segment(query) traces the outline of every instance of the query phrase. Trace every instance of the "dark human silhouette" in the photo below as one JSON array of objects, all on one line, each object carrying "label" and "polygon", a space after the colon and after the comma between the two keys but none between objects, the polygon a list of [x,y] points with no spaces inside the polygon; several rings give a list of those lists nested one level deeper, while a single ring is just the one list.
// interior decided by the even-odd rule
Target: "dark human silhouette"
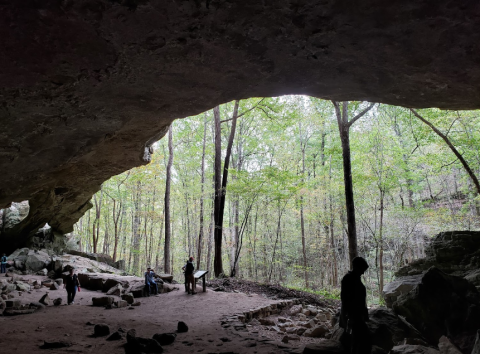
[{"label": "dark human silhouette", "polygon": [[76,293],[80,286],[80,283],[76,274],[74,274],[74,270],[75,269],[71,268],[68,275],[66,276],[64,284],[64,288],[66,289],[67,293],[67,301],[68,305],[70,305],[74,304],[74,301]]},{"label": "dark human silhouette", "polygon": [[371,350],[371,336],[365,321],[369,321],[368,311],[366,304],[366,289],[361,280],[361,276],[369,267],[364,258],[360,257],[356,257],[352,260],[353,270],[349,271],[343,278],[341,282],[341,297],[342,305],[339,325],[344,328],[346,333],[351,335],[351,354],[370,354]]},{"label": "dark human silhouette", "polygon": [[3,256],[1,258],[1,268],[0,273],[6,273],[7,258],[5,253],[3,253]]}]

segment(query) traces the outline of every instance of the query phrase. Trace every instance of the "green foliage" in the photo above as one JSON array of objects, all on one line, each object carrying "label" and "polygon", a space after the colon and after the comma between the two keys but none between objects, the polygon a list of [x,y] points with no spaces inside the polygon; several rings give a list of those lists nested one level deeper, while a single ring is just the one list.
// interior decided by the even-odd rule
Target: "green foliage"
[{"label": "green foliage", "polygon": [[[339,282],[349,268],[346,228],[341,145],[332,102],[301,96],[264,98],[241,100],[227,188],[224,222],[223,259],[227,274],[236,252],[239,256],[239,276],[262,282],[272,282],[337,299]],[[478,197],[467,174],[443,141],[405,108],[383,105],[378,105],[351,127],[350,134],[359,252],[369,261],[370,269],[365,279],[371,301],[379,300],[379,249],[384,248],[384,282],[391,280],[396,269],[409,261],[424,256],[424,240],[438,232],[453,229],[479,229]],[[118,245],[117,259],[125,259],[130,272],[139,274],[147,264],[161,271],[163,265],[165,172],[168,155],[165,138],[154,144],[155,152],[152,163],[113,177],[105,183],[96,197],[98,203],[103,192],[99,221],[99,251],[113,255],[116,217]],[[204,201],[204,238],[201,245],[200,268],[211,270],[213,259],[212,219],[214,144],[212,110],[203,114],[175,121],[173,128],[174,160],[171,197],[172,259],[175,278],[182,279],[181,267],[189,255],[196,255],[200,230],[200,202]],[[457,112],[426,109],[418,111],[448,136],[477,174],[480,170],[480,119],[477,111]],[[92,208],[76,225],[83,249],[92,251],[92,236],[96,214]],[[231,127],[233,106],[231,102],[220,106],[223,150],[226,146]],[[305,242],[307,268],[303,264],[300,212],[304,214]],[[206,134],[205,149],[205,182],[203,189],[200,181],[204,130]],[[366,108],[366,102],[351,102],[348,106],[350,117]],[[310,279],[306,289],[305,272]],[[383,221],[379,216],[383,204]]]}]

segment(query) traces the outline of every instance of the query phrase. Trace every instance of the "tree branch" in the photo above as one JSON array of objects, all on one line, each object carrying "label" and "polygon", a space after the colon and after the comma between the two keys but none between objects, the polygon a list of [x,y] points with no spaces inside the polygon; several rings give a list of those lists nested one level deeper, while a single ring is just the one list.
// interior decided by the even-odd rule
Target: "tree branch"
[{"label": "tree branch", "polygon": [[375,106],[375,103],[371,103],[368,107],[354,117],[347,123],[348,127],[352,126],[357,120],[363,116],[370,110]]},{"label": "tree branch", "polygon": [[[257,104],[244,112],[236,116],[237,119],[256,108],[265,98],[262,98],[261,100],[257,102]],[[222,123],[227,122],[232,120],[234,119],[233,117],[228,119],[222,120],[219,122]]]},{"label": "tree branch", "polygon": [[477,190],[477,194],[480,194],[480,184],[475,174],[466,161],[457,149],[455,148],[446,135],[445,135],[432,124],[415,111],[414,109],[410,108],[410,111],[419,119],[424,123],[430,127],[436,134],[442,138],[451,150],[456,156],[460,161],[474,183]]}]

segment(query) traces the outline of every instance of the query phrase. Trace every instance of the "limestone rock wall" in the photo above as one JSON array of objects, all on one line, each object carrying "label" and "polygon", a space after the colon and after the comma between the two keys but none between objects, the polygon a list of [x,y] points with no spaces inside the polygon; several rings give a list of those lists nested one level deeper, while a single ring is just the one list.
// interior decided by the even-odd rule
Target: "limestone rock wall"
[{"label": "limestone rock wall", "polygon": [[470,109],[480,107],[480,34],[478,30],[479,2],[437,0],[434,5],[428,0],[379,1],[313,0],[238,1],[202,0],[175,1],[161,0],[83,0],[41,1],[26,0],[0,2],[0,177],[0,209],[15,201],[30,200],[30,214],[1,239],[7,252],[22,246],[28,238],[47,222],[59,233],[72,232],[72,226],[91,205],[89,201],[104,180],[126,170],[149,162],[152,143],[162,137],[174,119],[196,114],[233,99],[290,94],[305,94],[334,100],[364,100],[410,106]]}]

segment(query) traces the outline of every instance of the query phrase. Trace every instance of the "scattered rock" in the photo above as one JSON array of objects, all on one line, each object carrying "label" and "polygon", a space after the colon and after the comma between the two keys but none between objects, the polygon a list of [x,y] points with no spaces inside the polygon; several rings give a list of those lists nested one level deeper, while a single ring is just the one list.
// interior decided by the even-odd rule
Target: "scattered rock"
[{"label": "scattered rock", "polygon": [[11,316],[20,315],[30,314],[34,313],[36,309],[20,309],[8,308],[4,310],[3,315],[7,316]]},{"label": "scattered rock", "polygon": [[55,283],[59,285],[60,286],[64,285],[63,284],[63,279],[61,278],[57,278],[59,279],[55,279]]},{"label": "scattered rock", "polygon": [[303,354],[344,354],[344,352],[342,346],[339,342],[331,340],[323,340],[323,341],[316,343],[311,343],[306,345],[304,349]]},{"label": "scattered rock", "polygon": [[44,309],[45,307],[45,305],[39,302],[31,302],[29,306],[37,309]]},{"label": "scattered rock", "polygon": [[462,354],[462,353],[446,336],[442,336],[439,341],[438,347],[441,354]]},{"label": "scattered rock", "polygon": [[441,353],[437,350],[430,347],[420,345],[416,345],[402,344],[404,345],[394,346],[389,353],[390,354],[438,354]]},{"label": "scattered rock", "polygon": [[281,341],[284,343],[288,343],[290,341],[299,341],[300,339],[301,338],[297,335],[293,334],[288,334],[284,336],[283,337]]},{"label": "scattered rock", "polygon": [[121,296],[122,300],[124,300],[129,304],[133,304],[135,300],[134,301],[134,297],[132,293],[126,293],[128,294],[124,294]]},{"label": "scattered rock", "polygon": [[49,271],[45,268],[42,269],[35,274],[42,276],[47,276],[48,272]]},{"label": "scattered rock", "polygon": [[110,329],[108,325],[104,324],[96,324],[94,327],[94,336],[98,337],[103,336],[109,335],[110,333]]},{"label": "scattered rock", "polygon": [[12,299],[10,300],[6,300],[5,302],[6,308],[11,308],[16,309],[20,308],[21,304],[21,301],[17,299],[12,300]]},{"label": "scattered rock", "polygon": [[178,323],[177,328],[177,332],[180,333],[188,332],[188,327],[185,322],[181,321],[179,322]]},{"label": "scattered rock", "polygon": [[307,329],[302,327],[300,327],[296,329],[296,334],[300,336],[304,334]]},{"label": "scattered rock", "polygon": [[328,329],[326,326],[322,325],[319,325],[313,328],[309,329],[308,329],[304,332],[304,336],[307,337],[321,338],[325,336],[326,333],[328,333]]},{"label": "scattered rock", "polygon": [[126,353],[130,354],[144,353],[148,353],[157,354],[163,353],[163,349],[159,342],[152,338],[147,338],[137,337],[135,329],[132,329],[127,332],[127,344],[125,347]]},{"label": "scattered rock", "polygon": [[164,333],[160,334],[155,334],[153,335],[153,339],[154,339],[163,346],[172,344],[175,340],[177,335],[174,333]]},{"label": "scattered rock", "polygon": [[270,326],[274,326],[275,324],[275,322],[271,319],[267,317],[268,318],[260,318],[257,320],[261,323],[259,324]]},{"label": "scattered rock", "polygon": [[258,320],[254,318],[255,319],[253,319],[248,323],[253,326],[257,326],[261,324],[262,323]]},{"label": "scattered rock", "polygon": [[64,348],[72,346],[72,344],[71,342],[61,341],[56,341],[50,342],[44,341],[44,344],[39,348],[44,349],[55,349]]},{"label": "scattered rock", "polygon": [[323,322],[327,321],[327,317],[326,314],[320,313],[319,313],[314,317],[318,320]]},{"label": "scattered rock", "polygon": [[16,284],[16,290],[21,291],[29,291],[30,289],[30,285],[27,284],[19,281],[17,281]]},{"label": "scattered rock", "polygon": [[140,306],[141,304],[142,303],[138,301],[133,303],[132,302],[131,306]]},{"label": "scattered rock", "polygon": [[114,301],[114,298],[110,296],[106,296],[102,297],[96,297],[92,298],[92,302],[93,306],[101,306],[103,307],[108,305],[112,305]]},{"label": "scattered rock", "polygon": [[113,333],[106,339],[109,341],[122,340],[124,337],[123,333],[119,331],[117,331]]},{"label": "scattered rock", "polygon": [[58,290],[60,289],[59,285],[55,282],[53,282],[50,287],[50,290]]},{"label": "scattered rock", "polygon": [[58,298],[53,301],[54,306],[60,306],[62,303],[62,298]]},{"label": "scattered rock", "polygon": [[301,312],[303,308],[302,309],[302,305],[296,305],[292,306],[288,312],[289,315],[292,316],[293,316]]},{"label": "scattered rock", "polygon": [[128,305],[127,301],[121,300],[119,300],[114,303],[118,308],[123,308],[128,306]]},{"label": "scattered rock", "polygon": [[109,295],[120,296],[123,289],[122,285],[120,284],[118,284],[112,287],[107,291],[107,295]]}]

